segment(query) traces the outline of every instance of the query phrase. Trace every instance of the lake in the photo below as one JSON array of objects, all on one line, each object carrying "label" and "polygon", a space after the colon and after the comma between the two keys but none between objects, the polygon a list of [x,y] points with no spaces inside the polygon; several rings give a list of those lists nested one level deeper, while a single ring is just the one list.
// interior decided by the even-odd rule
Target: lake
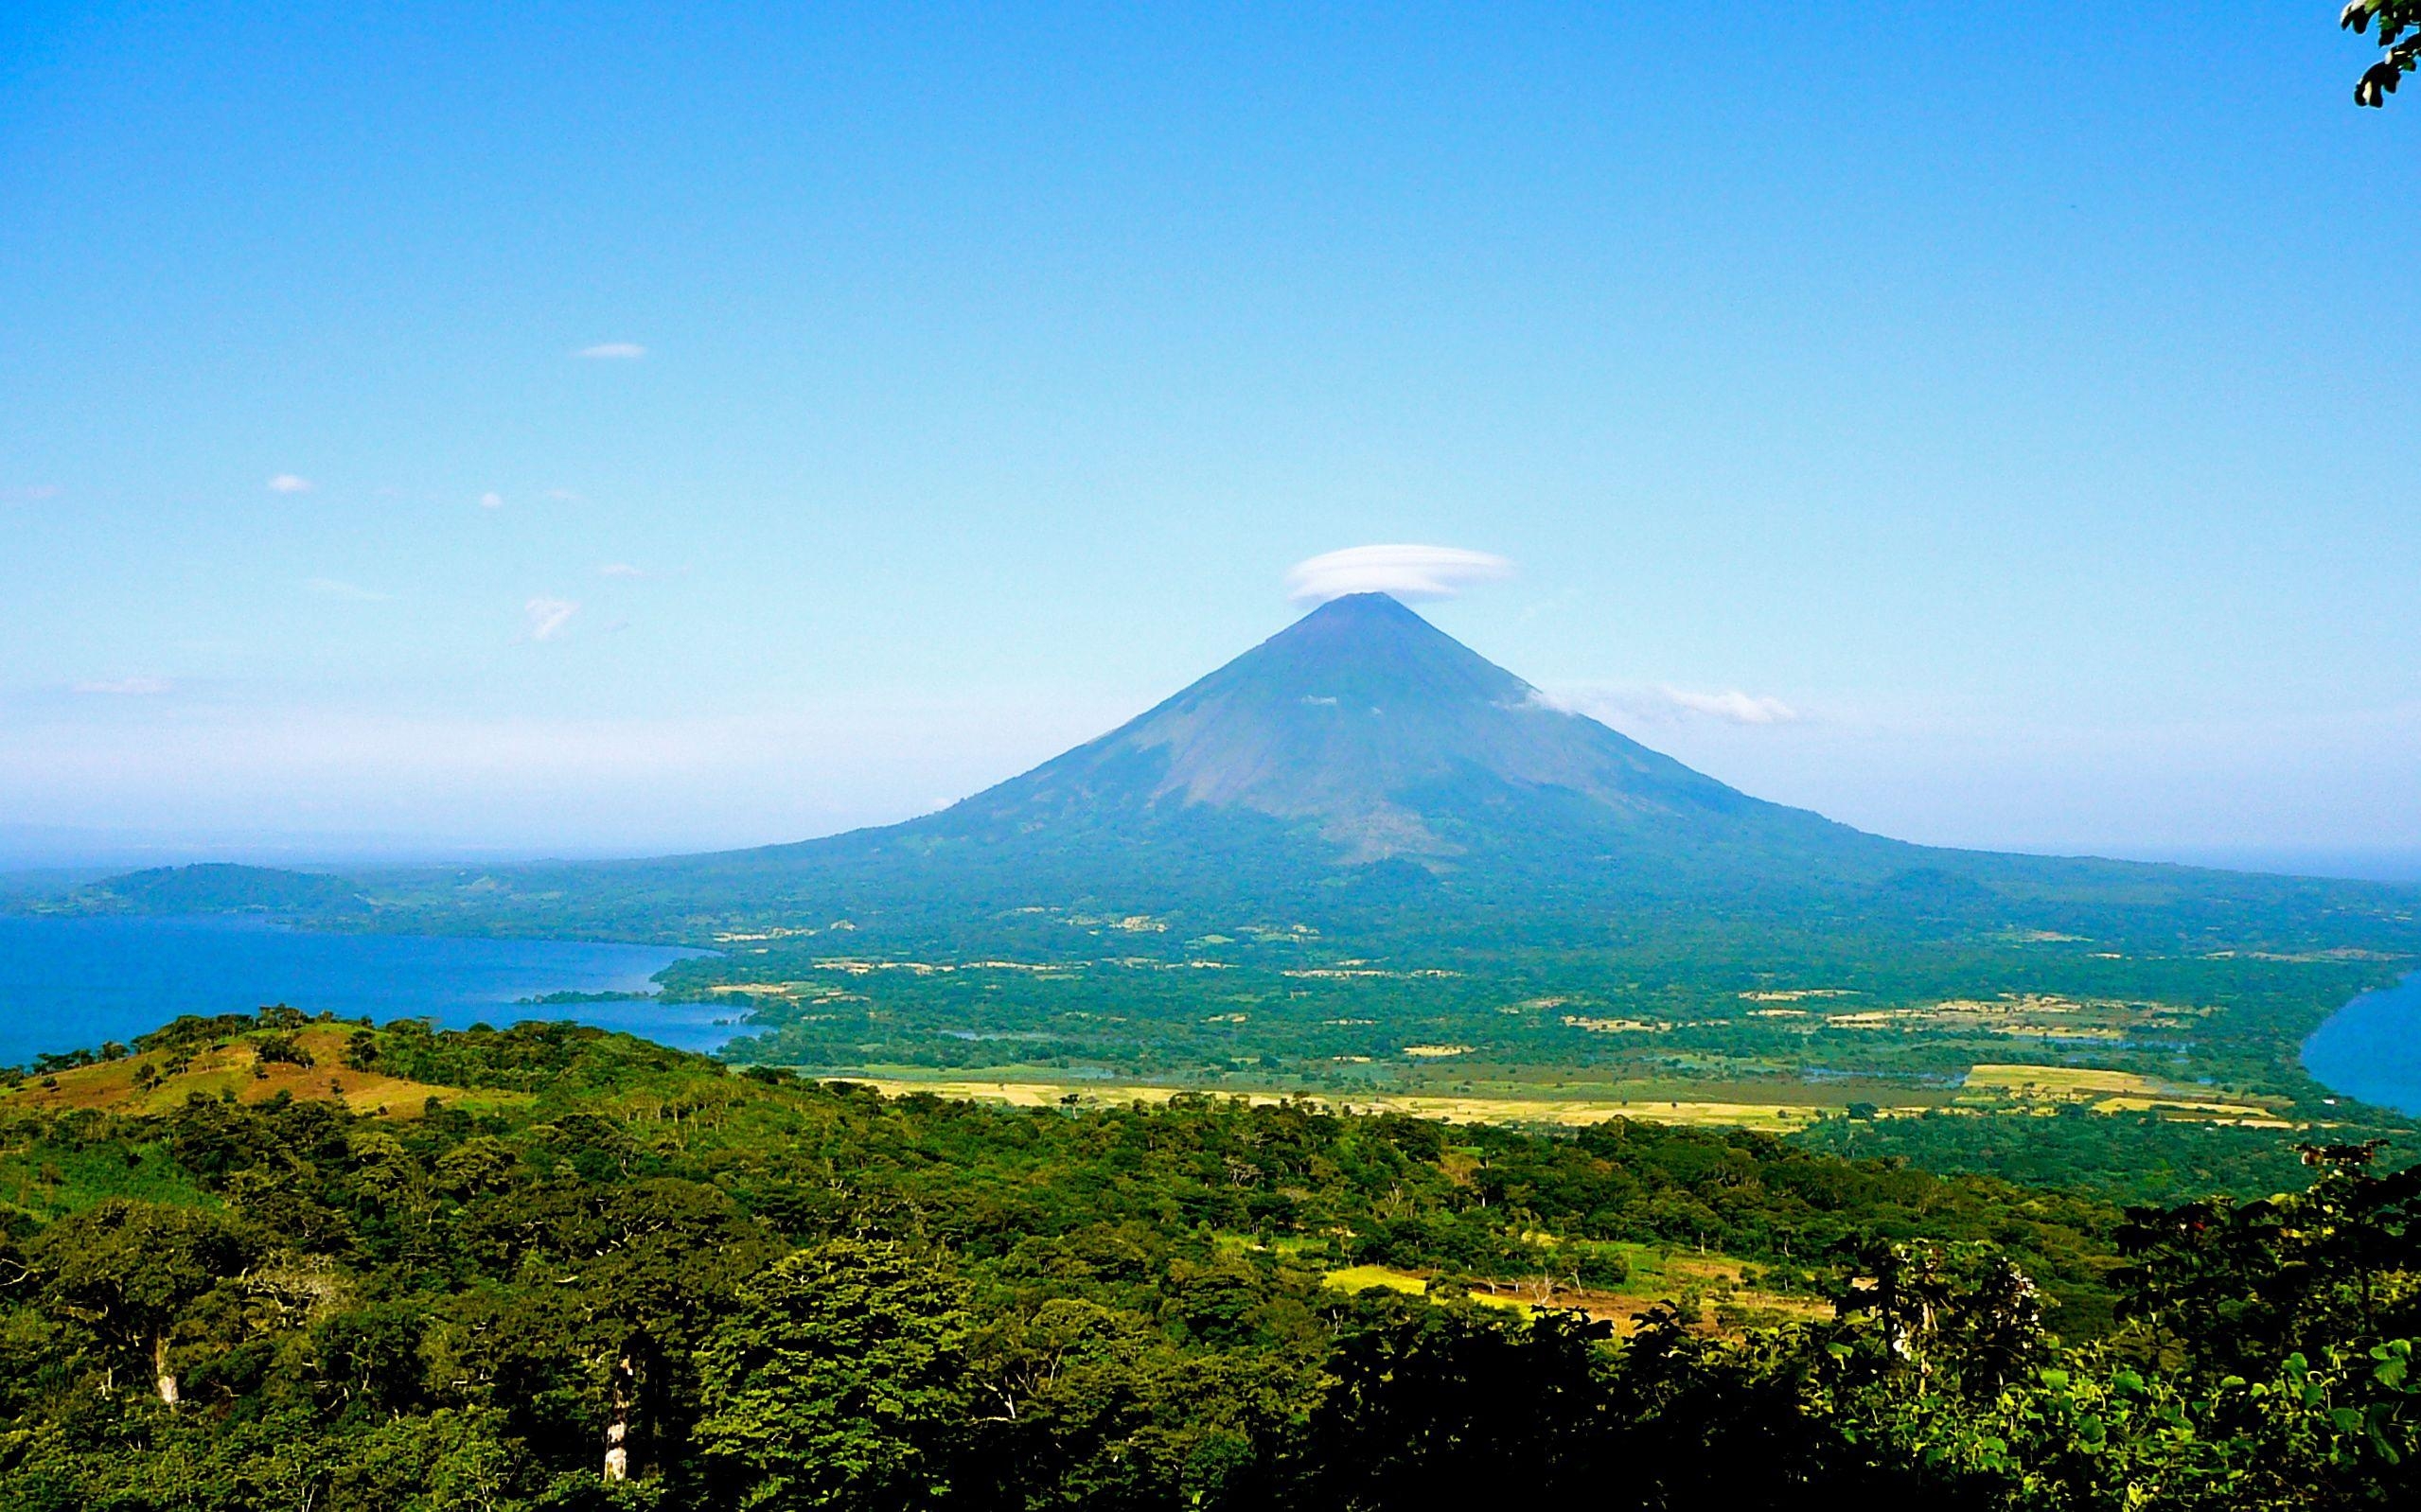
[{"label": "lake", "polygon": [[577,1020],[689,1049],[712,1049],[734,1033],[735,1010],[716,1005],[621,1002],[521,1008],[515,1000],[557,992],[646,991],[653,975],[676,959],[704,953],[661,946],[542,941],[436,938],[300,931],[245,918],[0,918],[0,1065],[25,1064],[36,1054],[128,1041],[183,1013],[245,1012],[280,1001],[307,1012],[374,1018],[426,1017],[453,1029],[532,1018]]},{"label": "lake", "polygon": [[2410,1115],[2421,1116],[2421,973],[2414,973],[2395,986],[2357,996],[2338,1011],[2304,1044],[2302,1055],[2306,1071],[2332,1091]]}]

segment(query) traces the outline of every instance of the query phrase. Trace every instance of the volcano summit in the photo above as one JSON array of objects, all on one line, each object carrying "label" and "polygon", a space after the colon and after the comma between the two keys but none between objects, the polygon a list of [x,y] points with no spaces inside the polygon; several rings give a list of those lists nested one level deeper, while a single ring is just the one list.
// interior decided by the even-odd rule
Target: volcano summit
[{"label": "volcano summit", "polygon": [[1168,810],[1229,810],[1283,820],[1332,849],[1331,860],[1343,867],[1409,856],[1444,872],[1460,856],[1530,843],[1557,829],[1633,850],[1666,850],[1759,837],[1782,846],[1855,836],[1809,815],[1755,800],[1584,717],[1551,706],[1534,687],[1470,651],[1387,595],[1369,592],[1337,599],[1133,721],[961,806],[953,819],[999,835],[1120,815],[1130,824]]},{"label": "volcano summit", "polygon": [[1559,876],[1565,885],[1658,888],[1683,872],[1733,887],[1815,865],[1831,873],[1881,876],[1900,848],[1806,813],[1753,799],[1544,698],[1532,685],[1479,657],[1387,595],[1369,592],[1336,599],[1124,726],[937,816],[854,838],[877,845],[929,844],[937,855],[1049,855],[1064,866],[1097,849],[1105,871],[1147,887],[1156,871],[1172,878],[1220,853],[1254,856],[1264,876],[1339,887],[1377,878],[1423,879],[1478,897],[1519,877]]}]

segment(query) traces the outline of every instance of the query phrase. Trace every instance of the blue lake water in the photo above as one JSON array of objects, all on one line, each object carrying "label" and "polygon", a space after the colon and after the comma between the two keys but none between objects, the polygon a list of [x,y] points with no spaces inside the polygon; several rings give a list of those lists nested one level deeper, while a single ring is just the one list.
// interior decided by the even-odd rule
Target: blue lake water
[{"label": "blue lake water", "polygon": [[2338,1093],[2411,1115],[2421,1116],[2421,973],[2415,973],[2395,986],[2357,996],[2336,1012],[2304,1044],[2302,1055],[2306,1069],[2320,1082]]},{"label": "blue lake water", "polygon": [[573,1019],[692,1049],[711,1049],[731,1036],[735,1010],[721,1006],[626,1001],[565,1006],[518,1007],[515,1000],[557,992],[646,991],[656,971],[697,951],[630,944],[407,937],[297,931],[250,918],[0,918],[0,1065],[24,1064],[35,1055],[127,1041],[183,1013],[242,1012],[279,1001],[312,1014],[326,1010],[345,1017],[426,1017],[451,1028],[535,1019]]}]

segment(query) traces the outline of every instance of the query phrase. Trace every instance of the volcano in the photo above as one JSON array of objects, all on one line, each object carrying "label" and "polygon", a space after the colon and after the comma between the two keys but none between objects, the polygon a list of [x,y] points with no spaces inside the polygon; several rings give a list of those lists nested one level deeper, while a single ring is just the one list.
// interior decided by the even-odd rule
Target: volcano
[{"label": "volcano", "polygon": [[1319,922],[1323,927],[1454,930],[1476,921],[1715,908],[1767,913],[1819,891],[1871,888],[1922,867],[1928,852],[1746,795],[1549,700],[1528,682],[1473,652],[1388,595],[1341,596],[1124,725],[949,808],[908,822],[790,845],[605,869],[565,869],[561,897],[638,892],[781,914],[840,916],[963,946],[970,922],[1071,909],[1167,918],[1205,930],[1265,918]]},{"label": "volcano", "polygon": [[1517,947],[1530,960],[1624,947],[1674,960],[1741,940],[1778,958],[1822,945],[1854,960],[1911,943],[2093,937],[2167,953],[2347,941],[2351,920],[2397,942],[2411,936],[2409,893],[2359,885],[2107,861],[1935,849],[1886,838],[1743,793],[1554,703],[1388,596],[1339,597],[1124,725],[948,808],[907,822],[756,850],[648,860],[416,872],[362,879],[380,927],[680,940],[860,931],[857,947],[913,960],[1078,949],[1069,920],[1135,923],[1134,948],[1174,953],[1186,940],[1312,932],[1339,947],[1482,956]]},{"label": "volcano", "polygon": [[1443,877],[1478,861],[1546,848],[1611,860],[1683,857],[1719,852],[1867,854],[1889,843],[1800,811],[1756,800],[1549,700],[1523,679],[1479,657],[1387,594],[1363,593],[1329,601],[1288,628],[1122,727],[938,816],[898,828],[1010,846],[1051,832],[1119,832],[1145,841],[1166,828],[1195,834],[1213,814],[1277,822],[1325,865],[1349,869],[1401,858]]}]

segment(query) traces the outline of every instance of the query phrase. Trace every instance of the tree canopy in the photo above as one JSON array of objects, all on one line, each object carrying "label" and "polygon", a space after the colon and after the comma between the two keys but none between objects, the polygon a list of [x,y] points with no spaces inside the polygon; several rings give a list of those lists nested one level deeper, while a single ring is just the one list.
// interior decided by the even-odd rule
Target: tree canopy
[{"label": "tree canopy", "polygon": [[[1451,1502],[1578,1499],[1610,1506],[2216,1509],[2388,1506],[2420,1495],[2421,1410],[2410,1359],[2421,1327],[2421,1174],[2389,1168],[2367,1142],[2314,1150],[2302,1191],[2121,1209],[2092,1197],[1804,1151],[1766,1135],[1617,1120],[1555,1135],[1187,1095],[1152,1108],[991,1107],[751,1072],[568,1025],[497,1031],[362,1030],[361,1058],[450,1078],[420,1104],[378,1115],[327,1098],[194,1096],[143,1113],[0,1102],[0,1505],[58,1509],[736,1508],[1423,1508]],[[194,1044],[334,1032],[279,1019],[193,1028]]]}]

